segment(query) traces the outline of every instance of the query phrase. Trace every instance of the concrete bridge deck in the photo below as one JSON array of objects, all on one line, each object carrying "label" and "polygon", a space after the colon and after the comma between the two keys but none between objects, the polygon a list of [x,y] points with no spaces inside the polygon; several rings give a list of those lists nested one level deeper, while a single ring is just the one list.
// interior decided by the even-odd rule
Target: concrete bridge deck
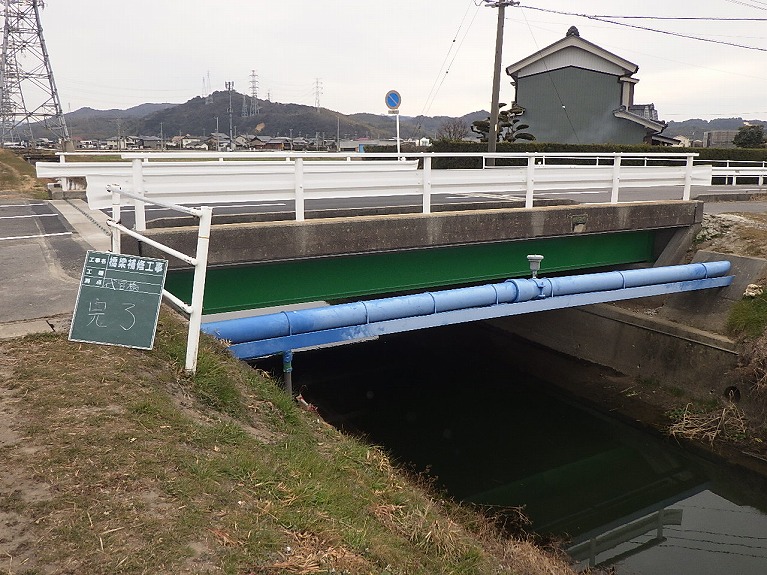
[{"label": "concrete bridge deck", "polygon": [[[703,217],[703,202],[681,200],[614,204],[583,204],[530,208],[508,208],[455,211],[438,213],[326,218],[319,220],[218,224],[211,231],[205,313],[215,313],[319,300],[332,300],[437,287],[453,286],[526,275],[528,271],[527,253],[540,253],[546,257],[543,268],[548,273],[640,264],[677,264]],[[180,252],[193,253],[196,240],[196,228],[187,227],[149,229],[145,235]],[[183,299],[191,289],[191,275],[182,263],[172,262],[166,286]],[[161,252],[125,237],[121,248],[126,253],[161,258]]]}]

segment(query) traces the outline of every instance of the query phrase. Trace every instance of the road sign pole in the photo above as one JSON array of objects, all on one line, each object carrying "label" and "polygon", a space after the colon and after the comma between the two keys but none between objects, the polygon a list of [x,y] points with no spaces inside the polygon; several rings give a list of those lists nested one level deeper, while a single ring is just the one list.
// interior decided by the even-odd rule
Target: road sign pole
[{"label": "road sign pole", "polygon": [[396,115],[396,136],[398,160],[403,159],[400,157],[401,151],[400,124],[399,113],[399,107],[401,103],[401,95],[395,90],[390,90],[385,97],[385,102],[389,110],[389,114],[393,114]]},{"label": "road sign pole", "polygon": [[397,145],[397,149],[398,159],[403,159],[398,155],[401,154],[400,135],[400,118],[399,114],[396,114],[396,131]]}]

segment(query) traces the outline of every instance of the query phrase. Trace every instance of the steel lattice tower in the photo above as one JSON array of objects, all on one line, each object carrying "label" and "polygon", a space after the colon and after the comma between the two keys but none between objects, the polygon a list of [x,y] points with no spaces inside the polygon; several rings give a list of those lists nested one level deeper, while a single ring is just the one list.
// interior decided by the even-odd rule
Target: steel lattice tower
[{"label": "steel lattice tower", "polygon": [[0,128],[2,132],[1,146],[10,141],[27,140],[30,146],[34,144],[33,124],[44,127],[55,135],[62,144],[69,141],[69,134],[63,114],[43,34],[40,17],[40,9],[44,7],[44,0],[0,0],[3,4],[4,27],[2,51],[2,61],[0,65]]}]

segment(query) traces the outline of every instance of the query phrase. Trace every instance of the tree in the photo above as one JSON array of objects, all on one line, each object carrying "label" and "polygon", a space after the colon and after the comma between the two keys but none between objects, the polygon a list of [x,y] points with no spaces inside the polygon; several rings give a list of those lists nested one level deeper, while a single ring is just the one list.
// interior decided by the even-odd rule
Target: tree
[{"label": "tree", "polygon": [[441,123],[437,130],[436,135],[436,140],[453,141],[461,141],[470,133],[470,129],[466,121],[460,118],[450,118]]},{"label": "tree", "polygon": [[[500,110],[498,117],[499,126],[498,137],[498,141],[514,142],[520,140],[526,140],[531,141],[535,140],[535,136],[525,130],[529,129],[529,125],[521,123],[520,115],[524,112],[523,108],[512,104],[509,110]],[[471,129],[480,136],[481,142],[487,142],[489,138],[490,128],[490,118],[486,120],[479,120],[472,123]],[[507,105],[503,103],[498,106],[502,108]]]},{"label": "tree", "polygon": [[757,148],[762,147],[765,142],[764,125],[747,125],[739,128],[738,133],[734,138],[733,142],[737,147],[746,148]]}]

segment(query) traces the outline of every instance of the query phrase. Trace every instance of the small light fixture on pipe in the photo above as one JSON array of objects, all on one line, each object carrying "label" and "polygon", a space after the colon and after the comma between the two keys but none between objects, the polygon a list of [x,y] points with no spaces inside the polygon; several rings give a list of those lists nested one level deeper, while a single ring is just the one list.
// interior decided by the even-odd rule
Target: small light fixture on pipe
[{"label": "small light fixture on pipe", "polygon": [[532,278],[537,278],[537,274],[541,266],[541,262],[545,257],[541,255],[528,255],[527,257],[532,275]]}]

